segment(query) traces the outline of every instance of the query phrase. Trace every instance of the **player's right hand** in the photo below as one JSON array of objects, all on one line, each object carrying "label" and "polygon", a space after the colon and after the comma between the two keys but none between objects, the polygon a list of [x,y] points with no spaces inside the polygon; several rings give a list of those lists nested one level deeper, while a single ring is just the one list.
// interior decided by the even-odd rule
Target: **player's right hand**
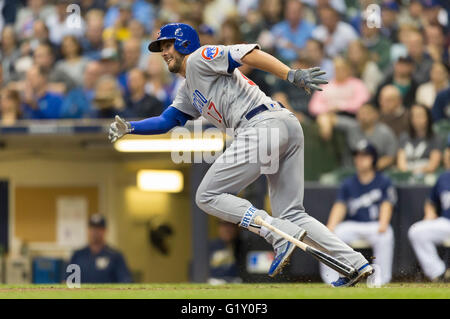
[{"label": "player's right hand", "polygon": [[115,121],[110,125],[109,134],[109,139],[111,143],[113,143],[120,138],[129,133],[132,131],[131,124],[120,117],[120,116],[116,115],[115,117]]}]

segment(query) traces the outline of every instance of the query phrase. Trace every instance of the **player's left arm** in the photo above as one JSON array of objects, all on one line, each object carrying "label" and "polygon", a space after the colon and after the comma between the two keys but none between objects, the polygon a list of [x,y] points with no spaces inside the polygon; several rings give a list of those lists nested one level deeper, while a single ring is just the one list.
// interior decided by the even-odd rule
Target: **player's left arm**
[{"label": "player's left arm", "polygon": [[303,88],[309,93],[313,90],[323,91],[319,86],[321,84],[326,84],[329,82],[319,77],[327,73],[316,67],[308,69],[292,69],[275,57],[259,49],[254,49],[241,58],[241,62],[250,66],[273,74],[283,80],[286,80],[298,87]]},{"label": "player's left arm", "polygon": [[380,204],[379,220],[379,227],[378,229],[379,233],[384,233],[388,228],[391,220],[393,209],[393,204],[389,201],[385,201]]},{"label": "player's left arm", "polygon": [[387,179],[382,191],[382,201],[379,208],[379,227],[378,229],[379,233],[384,233],[389,227],[393,212],[395,206],[397,201],[397,195],[396,190],[392,184],[390,180]]}]

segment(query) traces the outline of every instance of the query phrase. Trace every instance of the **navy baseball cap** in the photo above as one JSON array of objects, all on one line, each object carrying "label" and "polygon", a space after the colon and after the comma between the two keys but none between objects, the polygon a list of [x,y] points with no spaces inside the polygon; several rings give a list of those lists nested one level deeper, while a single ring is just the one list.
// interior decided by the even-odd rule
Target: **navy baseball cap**
[{"label": "navy baseball cap", "polygon": [[214,31],[209,25],[205,24],[201,24],[198,29],[198,33],[201,34],[205,34],[213,36],[214,35]]},{"label": "navy baseball cap", "polygon": [[102,215],[98,213],[91,215],[89,219],[89,226],[92,227],[96,227],[105,228],[106,226],[106,221],[103,215]]},{"label": "navy baseball cap", "polygon": [[437,0],[423,0],[421,1],[422,5],[426,8],[430,8],[439,7],[441,6],[441,3]]},{"label": "navy baseball cap", "polygon": [[352,155],[354,156],[361,153],[368,154],[372,156],[374,165],[374,167],[378,159],[378,153],[375,147],[366,140],[362,140],[357,143],[355,147],[352,148]]},{"label": "navy baseball cap", "polygon": [[398,2],[392,1],[388,1],[390,2],[385,2],[382,4],[382,8],[385,9],[393,11],[399,11],[399,9],[400,9],[398,4],[396,3]]}]

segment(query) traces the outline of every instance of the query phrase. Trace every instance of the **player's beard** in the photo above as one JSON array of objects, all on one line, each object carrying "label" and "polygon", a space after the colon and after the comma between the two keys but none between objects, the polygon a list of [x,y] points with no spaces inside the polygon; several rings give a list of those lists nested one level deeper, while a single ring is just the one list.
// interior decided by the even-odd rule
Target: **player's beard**
[{"label": "player's beard", "polygon": [[183,57],[174,57],[172,61],[173,61],[173,63],[168,65],[169,71],[172,73],[178,73],[180,70],[182,65],[183,59]]}]

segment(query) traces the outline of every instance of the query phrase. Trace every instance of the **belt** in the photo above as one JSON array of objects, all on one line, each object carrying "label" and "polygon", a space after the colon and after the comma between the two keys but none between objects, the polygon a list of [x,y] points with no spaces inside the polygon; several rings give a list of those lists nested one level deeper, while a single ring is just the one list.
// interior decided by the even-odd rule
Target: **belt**
[{"label": "belt", "polygon": [[[265,111],[269,110],[269,106],[268,108],[265,104],[261,104],[250,111],[245,115],[245,117],[248,121],[249,120],[258,114]],[[283,109],[284,107],[279,101],[278,103]]]}]

